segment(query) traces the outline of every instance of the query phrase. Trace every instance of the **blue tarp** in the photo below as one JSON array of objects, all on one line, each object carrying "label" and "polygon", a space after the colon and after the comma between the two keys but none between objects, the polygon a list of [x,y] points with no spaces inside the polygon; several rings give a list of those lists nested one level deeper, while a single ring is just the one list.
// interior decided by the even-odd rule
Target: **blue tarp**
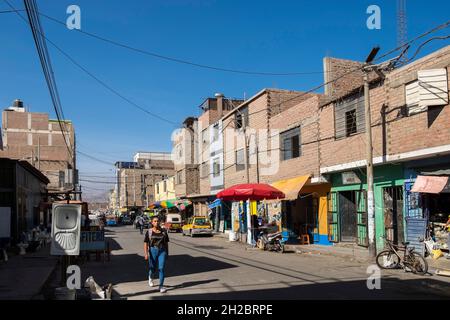
[{"label": "blue tarp", "polygon": [[221,202],[222,203],[220,199],[217,199],[210,204],[209,205],[208,207],[211,209],[214,208],[221,206]]}]

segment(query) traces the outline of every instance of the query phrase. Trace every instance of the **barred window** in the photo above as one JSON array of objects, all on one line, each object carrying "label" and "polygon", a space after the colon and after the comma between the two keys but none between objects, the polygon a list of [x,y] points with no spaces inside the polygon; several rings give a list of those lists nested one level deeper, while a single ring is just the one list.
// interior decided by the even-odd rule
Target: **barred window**
[{"label": "barred window", "polygon": [[281,160],[288,160],[294,158],[300,157],[301,153],[300,136],[300,127],[297,127],[284,132],[280,134],[281,142]]}]

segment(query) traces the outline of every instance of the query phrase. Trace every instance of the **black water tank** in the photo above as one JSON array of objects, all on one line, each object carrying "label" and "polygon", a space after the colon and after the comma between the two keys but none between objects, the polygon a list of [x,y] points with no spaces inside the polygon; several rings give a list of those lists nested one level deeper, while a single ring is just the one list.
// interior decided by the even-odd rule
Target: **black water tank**
[{"label": "black water tank", "polygon": [[14,99],[13,106],[14,107],[19,108],[23,108],[23,101],[19,100],[21,99],[16,99],[15,101]]}]

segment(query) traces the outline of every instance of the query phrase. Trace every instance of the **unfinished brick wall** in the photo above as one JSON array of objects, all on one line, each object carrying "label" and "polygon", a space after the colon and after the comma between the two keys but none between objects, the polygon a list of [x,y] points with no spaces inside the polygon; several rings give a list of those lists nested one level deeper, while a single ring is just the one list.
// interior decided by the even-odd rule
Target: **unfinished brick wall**
[{"label": "unfinished brick wall", "polygon": [[[387,74],[385,81],[380,84],[371,86],[370,95],[373,148],[373,154],[374,158],[386,155],[393,155],[432,147],[436,147],[450,144],[450,106],[430,106],[427,111],[409,116],[405,115],[405,85],[412,81],[417,80],[417,71],[420,70],[446,67],[448,76],[450,63],[450,45],[417,61]],[[335,140],[334,113],[335,104],[331,103],[321,108],[320,117],[320,167],[327,167],[366,159],[365,132],[359,133],[339,140]]]},{"label": "unfinished brick wall", "polygon": [[[319,130],[318,116],[320,99],[320,95],[310,95],[310,98],[278,114],[270,119],[270,127],[272,131],[279,130],[280,134],[292,128],[300,127],[300,133],[301,153],[300,157],[287,160],[282,160],[280,147],[282,147],[280,143],[277,150],[273,150],[271,157],[279,162],[279,166],[277,171],[274,175],[262,176],[264,182],[271,183],[283,179],[291,178],[297,176],[310,174],[316,176],[319,174],[318,156],[318,138]],[[279,141],[280,136],[274,133],[273,138]]]}]

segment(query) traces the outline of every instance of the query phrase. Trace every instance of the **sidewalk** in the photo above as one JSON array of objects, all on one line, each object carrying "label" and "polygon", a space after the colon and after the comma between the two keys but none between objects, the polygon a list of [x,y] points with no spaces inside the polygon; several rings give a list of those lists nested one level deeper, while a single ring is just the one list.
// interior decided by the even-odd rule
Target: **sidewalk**
[{"label": "sidewalk", "polygon": [[[325,246],[311,244],[313,245],[286,245],[285,248],[286,252],[295,253],[301,255],[323,255],[339,257],[345,259],[350,259],[362,263],[369,263],[373,260],[369,256],[368,251],[366,248],[354,246],[336,245]],[[450,260],[443,257],[435,260],[427,256],[426,260],[429,266],[429,272],[434,274],[437,269],[450,271]],[[229,238],[228,234],[218,233],[214,233],[214,237],[224,238],[227,242]],[[260,250],[258,249],[249,247],[247,243],[234,242],[240,244],[248,250],[254,249],[255,250]]]},{"label": "sidewalk", "polygon": [[41,299],[40,294],[44,285],[56,267],[58,261],[57,257],[50,256],[50,246],[33,253],[28,253],[25,255],[10,256],[8,262],[0,261],[0,300],[24,300]]},{"label": "sidewalk", "polygon": [[[349,258],[350,257],[361,262],[365,262],[369,260],[368,251],[367,249],[354,246],[350,247],[335,245],[326,246],[320,245],[298,245],[290,244],[285,246],[285,251],[298,254],[310,254],[338,256],[345,258]],[[222,233],[214,233],[214,236],[229,240],[229,235]],[[250,248],[248,244],[244,243],[236,242],[234,243],[239,243]]]}]

